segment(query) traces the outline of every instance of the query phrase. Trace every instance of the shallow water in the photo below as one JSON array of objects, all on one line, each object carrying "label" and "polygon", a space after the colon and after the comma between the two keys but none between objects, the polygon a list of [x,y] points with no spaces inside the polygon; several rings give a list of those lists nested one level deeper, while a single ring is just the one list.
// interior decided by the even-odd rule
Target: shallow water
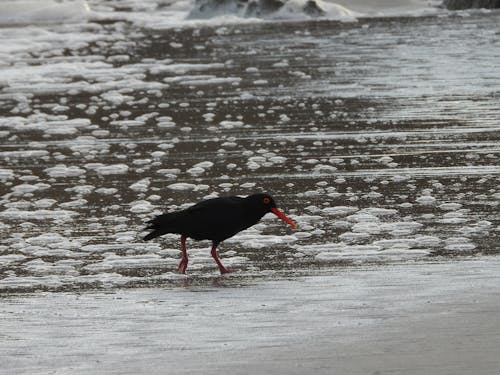
[{"label": "shallow water", "polygon": [[[500,182],[498,105],[500,81],[499,13],[462,16],[365,19],[350,24],[333,21],[271,22],[158,30],[141,28],[127,22],[103,20],[76,25],[33,27],[1,29],[2,36],[14,35],[19,41],[6,46],[0,85],[0,202],[1,206],[0,285],[1,291],[68,290],[168,284],[178,282],[179,239],[174,235],[146,244],[140,238],[143,222],[164,210],[173,210],[207,197],[265,191],[272,193],[284,211],[300,224],[296,232],[269,216],[263,222],[223,243],[220,249],[222,262],[241,271],[237,277],[262,277],[334,268],[345,265],[498,253]],[[206,243],[190,242],[190,276],[202,279],[217,272]]]}]

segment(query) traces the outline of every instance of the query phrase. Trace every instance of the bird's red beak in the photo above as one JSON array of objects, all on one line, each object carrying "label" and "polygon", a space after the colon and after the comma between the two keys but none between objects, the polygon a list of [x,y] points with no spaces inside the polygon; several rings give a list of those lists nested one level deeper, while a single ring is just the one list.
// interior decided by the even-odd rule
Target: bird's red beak
[{"label": "bird's red beak", "polygon": [[283,213],[279,210],[276,208],[272,208],[271,211],[282,220],[288,224],[293,228],[296,228],[297,226],[298,225],[294,222]]}]

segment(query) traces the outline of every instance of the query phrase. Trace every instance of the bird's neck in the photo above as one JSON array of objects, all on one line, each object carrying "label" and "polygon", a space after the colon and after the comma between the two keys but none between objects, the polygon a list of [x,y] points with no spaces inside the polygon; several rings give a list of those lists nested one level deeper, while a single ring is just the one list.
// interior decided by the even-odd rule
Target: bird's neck
[{"label": "bird's neck", "polygon": [[252,222],[252,225],[259,221],[267,212],[259,210],[255,210],[255,206],[251,205],[246,205],[246,217],[248,218],[248,222]]}]

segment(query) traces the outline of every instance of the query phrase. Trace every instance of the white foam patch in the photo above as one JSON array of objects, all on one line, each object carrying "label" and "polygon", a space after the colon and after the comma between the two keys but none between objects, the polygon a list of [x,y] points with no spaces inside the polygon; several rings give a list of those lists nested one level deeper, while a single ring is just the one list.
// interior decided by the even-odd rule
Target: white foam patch
[{"label": "white foam patch", "polygon": [[343,245],[345,244],[339,246],[332,249],[332,251],[323,251],[318,253],[314,258],[319,262],[329,262],[339,260],[343,260],[364,259],[379,255],[380,247],[372,245]]},{"label": "white foam patch", "polygon": [[332,262],[344,260],[359,262],[374,261],[393,259],[400,259],[419,258],[423,256],[427,256],[431,251],[430,249],[420,248],[415,248],[416,244],[413,239],[400,239],[396,240],[391,240],[377,241],[371,244],[364,245],[346,244],[342,243],[338,244],[325,245],[320,247],[319,251],[312,246],[301,250],[307,254],[314,255],[315,260],[319,262]]},{"label": "white foam patch", "polygon": [[[337,3],[319,0],[315,0],[315,2],[321,10],[325,13],[324,17],[344,21],[354,21],[359,14]],[[284,3],[284,6],[275,13],[271,18],[284,18],[289,19],[304,18],[308,18],[307,13],[304,13],[304,8],[308,4],[307,0],[290,0]]]},{"label": "white foam patch", "polygon": [[[0,152],[0,158],[39,158],[44,157],[49,155],[49,152],[45,150],[18,150],[16,151],[6,151]],[[2,173],[0,169],[0,178],[1,180]]]},{"label": "white foam patch", "polygon": [[[157,124],[158,127],[163,128],[173,128],[177,125],[176,124],[173,120],[172,122],[172,118],[168,116],[161,116],[156,118]],[[171,148],[174,146],[170,144],[165,144],[165,148]]]},{"label": "white foam patch", "polygon": [[186,80],[182,80],[178,83],[181,85],[192,86],[206,86],[213,85],[230,84],[234,86],[240,83],[240,81],[243,79],[239,77],[208,77],[206,78]]},{"label": "white foam patch", "polygon": [[398,211],[394,209],[381,208],[375,207],[369,207],[367,208],[362,209],[359,213],[361,214],[365,213],[379,217],[380,216],[386,216],[395,215],[399,212]]},{"label": "white foam patch", "polygon": [[444,214],[442,219],[439,219],[438,222],[445,224],[458,224],[465,223],[470,220],[469,219],[466,215],[466,213],[458,211],[452,211]]},{"label": "white foam patch", "polygon": [[34,184],[24,183],[23,184],[17,185],[12,187],[11,189],[14,196],[21,196],[26,194],[30,194],[41,190],[45,190],[51,187],[49,185],[45,183],[38,183]]},{"label": "white foam patch", "polygon": [[75,193],[79,195],[87,195],[91,193],[95,190],[95,186],[91,185],[75,185],[77,186],[66,188],[65,190],[66,192],[70,192]]},{"label": "white foam patch", "polygon": [[145,125],[146,122],[141,120],[117,120],[109,122],[111,125],[125,127],[132,127],[141,126]]},{"label": "white foam patch", "polygon": [[436,202],[436,198],[432,196],[428,195],[424,195],[417,198],[416,201],[418,203],[421,205],[427,206],[434,205]]},{"label": "white foam patch", "polygon": [[116,90],[112,90],[112,91],[105,92],[100,95],[100,97],[111,104],[115,105],[116,106],[123,104],[125,102],[131,101],[135,98],[134,97],[129,95],[124,95]]},{"label": "white foam patch", "polygon": [[253,227],[239,233],[233,237],[225,241],[229,243],[240,243],[246,247],[250,248],[259,249],[279,244],[289,244],[297,241],[297,237],[294,235],[262,235],[257,225]]},{"label": "white foam patch", "polygon": [[175,183],[167,186],[167,188],[172,189],[170,190],[185,191],[201,191],[208,190],[210,187],[208,185],[202,184],[181,183]]},{"label": "white foam patch", "polygon": [[[108,151],[110,147],[110,144],[99,140],[92,136],[79,136],[71,141],[67,146],[70,150],[76,153],[85,153],[83,154],[94,152],[101,152],[103,153]],[[61,145],[64,146],[64,144]]]},{"label": "white foam patch", "polygon": [[382,227],[379,223],[373,222],[367,221],[369,222],[363,222],[357,223],[352,226],[352,231],[361,233],[374,235],[379,233],[382,232]]},{"label": "white foam patch", "polygon": [[23,264],[22,268],[26,271],[33,275],[37,276],[44,275],[63,275],[66,277],[77,276],[80,274],[76,269],[73,264],[67,264],[59,262],[55,263],[46,262],[40,259],[36,259],[31,261],[30,261]]},{"label": "white foam patch", "polygon": [[19,1],[5,0],[0,3],[0,25],[35,24],[84,22],[90,16],[90,10],[86,1],[82,0],[59,1],[53,0],[21,0]]},{"label": "white foam patch", "polygon": [[0,280],[0,287],[10,289],[38,288],[40,287],[53,288],[57,288],[62,286],[63,282],[58,275],[34,276],[12,276],[10,275]]},{"label": "white foam patch", "polygon": [[187,174],[188,173],[194,176],[198,176],[206,172],[206,170],[212,168],[214,164],[214,163],[209,161],[205,161],[196,164],[192,167],[187,170]]},{"label": "white foam patch", "polygon": [[61,203],[58,207],[66,209],[70,208],[74,208],[85,207],[88,205],[88,201],[86,199],[80,198],[81,199],[77,199]]},{"label": "white foam patch", "polygon": [[425,247],[428,248],[432,248],[440,246],[442,244],[442,240],[439,237],[435,236],[430,236],[427,235],[423,236],[417,236],[415,239],[415,243],[419,246]]},{"label": "white foam patch", "polygon": [[[120,92],[124,87],[134,90],[157,90],[167,87],[162,82],[144,81],[144,76],[149,69],[162,62],[154,60],[143,64],[130,64],[117,67],[112,64],[101,61],[67,61],[59,62],[46,59],[43,64],[29,66],[13,64],[5,69],[4,80],[0,80],[2,84],[6,86],[2,91],[6,93],[51,94],[59,94],[63,92],[73,95],[82,92],[93,94],[101,94],[102,100],[116,105],[132,101],[133,97],[129,95],[125,95]],[[67,41],[59,39],[59,43],[71,43],[72,37]],[[96,41],[100,36],[94,35],[89,41]],[[59,34],[49,36],[57,38]],[[3,37],[0,33],[0,42]]]},{"label": "white foam patch", "polygon": [[0,181],[5,181],[14,178],[14,171],[10,169],[6,169],[0,168]]},{"label": "white foam patch", "polygon": [[38,288],[50,288],[55,289],[69,285],[70,286],[81,284],[90,284],[95,285],[96,283],[100,284],[103,288],[119,287],[141,279],[137,277],[128,277],[112,272],[107,273],[100,273],[89,275],[80,276],[64,275],[52,275],[30,276],[9,276],[1,280],[0,281],[0,287],[8,289],[18,290]]},{"label": "white foam patch", "polygon": [[241,121],[236,121],[224,120],[219,123],[219,126],[223,129],[230,129],[242,127],[245,124]]},{"label": "white foam patch", "polygon": [[446,239],[445,240],[445,244],[444,249],[450,251],[459,253],[464,252],[472,251],[476,248],[476,244],[472,243],[470,239],[466,237],[451,237]]},{"label": "white foam patch", "polygon": [[84,266],[84,269],[90,272],[97,273],[118,269],[130,269],[141,268],[162,267],[171,266],[175,264],[178,260],[163,258],[156,254],[129,255],[125,256],[121,256],[114,254],[107,254],[104,260]]},{"label": "white foam patch", "polygon": [[460,209],[463,205],[459,203],[453,202],[449,202],[451,203],[445,203],[441,204],[438,206],[441,210],[448,211],[452,211]]},{"label": "white foam patch", "polygon": [[358,213],[351,215],[350,215],[345,218],[349,221],[361,223],[377,223],[381,220],[378,217],[372,214],[364,212],[358,212]]},{"label": "white foam patch", "polygon": [[[82,118],[68,119],[63,116],[55,116],[40,114],[36,114],[25,117],[6,117],[0,120],[0,126],[10,128],[19,131],[41,131],[50,135],[58,135],[73,134],[77,132],[81,129],[86,128],[91,125],[91,120]],[[25,150],[27,157],[31,151],[32,156],[39,156],[45,150]],[[22,151],[16,151],[20,153]]]},{"label": "white foam patch", "polygon": [[77,177],[82,175],[86,173],[86,170],[78,167],[76,166],[69,166],[69,167],[63,164],[62,164],[49,168],[47,168],[43,171],[51,177],[56,178],[73,177]]},{"label": "white foam patch", "polygon": [[19,254],[7,254],[5,255],[1,255],[0,258],[0,263],[3,267],[7,267],[21,262],[28,258],[27,257],[23,255]]},{"label": "white foam patch", "polygon": [[151,179],[149,178],[145,178],[133,183],[135,184],[130,185],[130,189],[137,192],[147,192],[149,188],[151,181]]},{"label": "white foam patch", "polygon": [[46,209],[30,211],[14,209],[15,208],[9,208],[0,213],[0,217],[4,219],[37,221],[40,220],[69,220],[78,215],[78,213],[74,211],[68,210],[44,210]]},{"label": "white foam patch", "polygon": [[133,202],[129,205],[131,205],[130,211],[134,213],[146,213],[150,212],[154,210],[156,206],[145,200],[140,200],[138,201]]},{"label": "white foam patch", "polygon": [[79,241],[70,240],[58,233],[53,232],[49,232],[33,237],[26,238],[25,240],[28,244],[38,246],[47,246],[53,248],[73,249],[77,249],[81,247],[81,242]]},{"label": "white foam patch", "polygon": [[92,170],[101,175],[113,175],[122,174],[126,173],[129,169],[129,166],[125,164],[119,163],[121,164],[113,164],[107,165],[100,163],[89,163],[84,165],[84,168]]},{"label": "white foam patch", "polygon": [[42,198],[44,199],[40,199],[33,202],[33,206],[37,208],[49,208],[53,206],[58,202],[54,199],[46,198]]},{"label": "white foam patch", "polygon": [[168,168],[170,169],[164,168],[165,169],[160,169],[155,172],[166,177],[173,178],[177,178],[177,175],[181,173],[181,170],[177,168]]},{"label": "white foam patch", "polygon": [[118,189],[114,188],[98,188],[94,191],[98,194],[105,195],[112,195],[117,193],[118,191]]},{"label": "white foam patch", "polygon": [[177,75],[184,75],[189,72],[206,71],[206,70],[221,69],[225,67],[225,65],[221,63],[209,63],[205,64],[197,63],[176,63],[178,64],[161,65],[155,66],[151,72],[151,73],[156,74],[165,73],[169,73]]}]

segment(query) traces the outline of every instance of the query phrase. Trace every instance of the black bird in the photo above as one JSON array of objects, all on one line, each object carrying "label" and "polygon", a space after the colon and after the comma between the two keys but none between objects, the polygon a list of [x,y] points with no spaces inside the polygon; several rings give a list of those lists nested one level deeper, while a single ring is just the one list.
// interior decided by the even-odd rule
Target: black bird
[{"label": "black bird", "polygon": [[220,269],[221,274],[231,272],[223,266],[217,254],[217,247],[221,242],[250,227],[257,223],[266,213],[272,212],[295,229],[296,224],[278,209],[272,196],[265,194],[254,194],[245,198],[234,196],[215,198],[202,201],[184,210],[160,215],[149,221],[147,229],[154,230],[143,238],[147,241],[168,233],[176,233],[181,235],[182,259],[177,270],[184,275],[188,264],[188,256],[186,246],[187,237],[197,240],[212,240],[211,254]]}]

